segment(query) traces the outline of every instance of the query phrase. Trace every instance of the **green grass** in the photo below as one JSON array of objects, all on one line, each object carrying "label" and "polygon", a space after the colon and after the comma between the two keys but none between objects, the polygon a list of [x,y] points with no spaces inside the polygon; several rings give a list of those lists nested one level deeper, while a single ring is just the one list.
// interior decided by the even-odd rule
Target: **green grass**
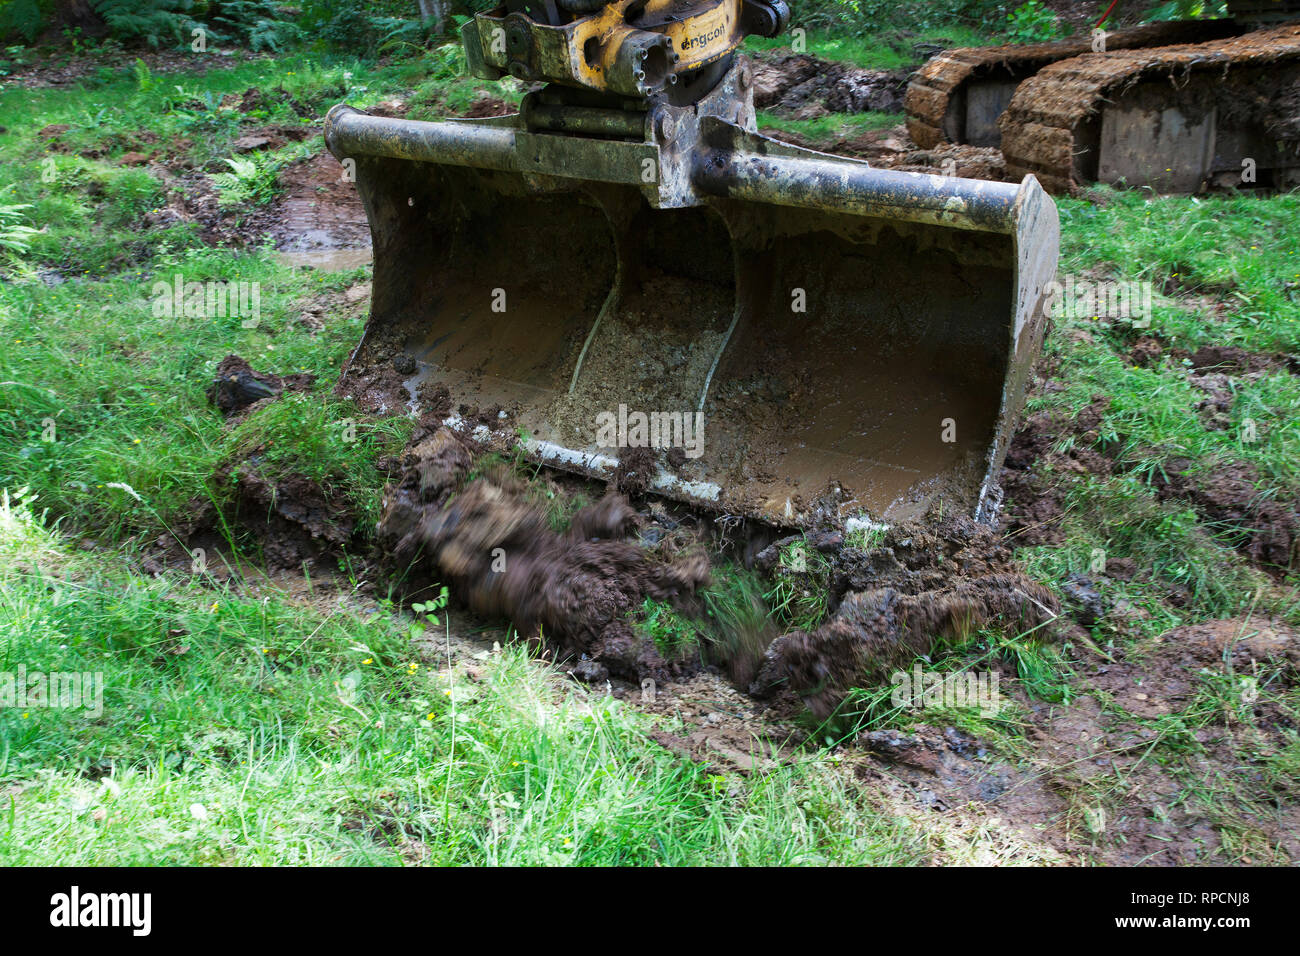
[{"label": "green grass", "polygon": [[1068,704],[1074,696],[1074,646],[1042,640],[1044,633],[1033,631],[1017,635],[989,629],[956,643],[931,659],[919,659],[899,670],[911,676],[917,666],[927,675],[983,674],[996,669],[1000,675],[997,691],[1001,702],[995,712],[984,712],[978,705],[963,706],[909,703],[904,692],[902,702],[896,702],[893,679],[851,691],[820,731],[828,743],[853,739],[863,731],[893,729],[905,732],[921,726],[953,727],[986,743],[1009,759],[1023,758],[1030,749],[1024,738],[1025,712],[1012,693],[1018,687],[1031,700]]},{"label": "green grass", "polygon": [[[1239,614],[1264,590],[1267,610],[1300,619],[1295,590],[1272,588],[1267,578],[1233,550],[1248,529],[1215,524],[1182,501],[1158,502],[1151,487],[1173,458],[1189,460],[1193,480],[1205,481],[1237,462],[1254,466],[1261,478],[1258,493],[1283,501],[1300,499],[1300,382],[1284,368],[1233,378],[1229,427],[1210,430],[1195,408],[1206,393],[1189,381],[1187,362],[1169,357],[1150,367],[1138,367],[1128,355],[1139,336],[1155,335],[1171,350],[1223,344],[1266,354],[1300,351],[1300,240],[1300,195],[1257,196],[1151,197],[1142,192],[1096,188],[1100,203],[1059,198],[1062,221],[1062,275],[1152,282],[1157,290],[1150,329],[1134,329],[1129,322],[1082,316],[1059,317],[1044,348],[1055,365],[1057,388],[1029,403],[1030,411],[1049,410],[1067,422],[1100,396],[1110,401],[1096,432],[1095,448],[1114,460],[1113,474],[1106,477],[1059,472],[1051,480],[1063,492],[1065,545],[1020,552],[1034,575],[1049,582],[1088,571],[1089,555],[1099,547],[1111,558],[1134,558],[1142,579],[1132,582],[1099,581],[1107,595],[1136,603],[1152,613],[1146,627],[1156,629],[1206,617]],[[1160,602],[1170,588],[1186,591],[1191,601],[1175,612]],[[1056,443],[1062,452],[1080,438],[1069,435]],[[1255,424],[1256,440],[1248,441],[1247,418]]]},{"label": "green grass", "polygon": [[[1142,190],[1117,190],[1097,186],[1093,192],[1103,204],[1071,199],[1058,199],[1062,222],[1062,272],[1079,274],[1086,269],[1101,270],[1109,277],[1151,281],[1158,293],[1168,290],[1174,296],[1156,305],[1150,330],[1173,346],[1192,350],[1204,344],[1238,346],[1253,351],[1300,352],[1300,192],[1262,198],[1257,196],[1155,197]],[[1224,303],[1208,322],[1201,296],[1210,296]]]},{"label": "green grass", "polygon": [[[989,45],[987,34],[973,28],[951,24],[940,27],[909,31],[912,35],[904,36],[898,31],[887,30],[876,33],[853,34],[839,31],[809,30],[806,35],[806,49],[799,50],[825,59],[839,61],[870,69],[896,69],[919,66],[923,59],[913,52],[914,46],[924,43],[940,43],[948,47]],[[792,34],[772,38],[750,36],[745,39],[743,49],[750,52],[769,51],[791,52]]]},{"label": "green grass", "polygon": [[652,641],[664,657],[671,660],[684,658],[700,652],[703,637],[698,625],[666,603],[647,597],[640,608],[635,613],[640,628]]},{"label": "green grass", "polygon": [[33,518],[28,507],[6,501],[0,512],[0,671],[101,672],[105,686],[101,711],[0,708],[0,863],[32,865],[206,864],[573,864],[577,865],[896,864],[921,860],[920,839],[897,820],[877,812],[815,753],[755,778],[713,774],[663,750],[646,737],[651,721],[610,697],[585,694],[512,647],[489,658],[475,681],[437,656],[416,658],[400,619],[353,598],[324,613],[282,594],[255,598],[193,580],[141,578],[109,558],[68,554],[62,541]]},{"label": "green grass", "polygon": [[756,573],[732,564],[725,564],[714,569],[712,583],[701,592],[704,604],[704,622],[709,636],[710,660],[730,663],[732,667],[756,669],[765,651],[779,631],[764,598],[764,582]]},{"label": "green grass", "polygon": [[903,122],[902,114],[871,112],[856,114],[830,114],[813,119],[803,120],[783,118],[769,112],[760,111],[757,117],[760,128],[796,134],[814,142],[830,145],[840,140],[858,137],[868,132],[891,128]]},{"label": "green grass", "polygon": [[369,527],[379,518],[384,477],[375,465],[381,457],[399,455],[410,435],[414,423],[406,417],[391,417],[372,421],[359,412],[351,401],[338,401],[325,394],[289,394],[256,410],[223,437],[222,448],[227,460],[241,461],[256,454],[261,471],[272,476],[301,475],[340,495],[358,517],[358,526]]},{"label": "green grass", "polygon": [[763,598],[771,608],[774,618],[789,628],[808,631],[816,629],[826,617],[829,585],[833,568],[825,555],[800,541],[782,548],[780,559]]},{"label": "green grass", "polygon": [[[268,256],[197,248],[171,254],[164,244],[156,248],[149,270],[104,277],[82,276],[52,287],[38,281],[0,285],[0,401],[8,413],[0,419],[0,487],[30,486],[56,514],[76,514],[81,526],[112,538],[159,527],[153,510],[169,521],[185,511],[189,498],[208,496],[209,480],[218,461],[270,439],[272,461],[319,476],[343,476],[357,499],[376,496],[381,482],[366,458],[402,424],[373,425],[348,407],[323,397],[362,330],[362,319],[334,317],[315,335],[297,321],[293,303],[305,295],[345,288],[356,275],[295,272]],[[311,403],[298,399],[262,410],[232,434],[204,394],[219,359],[232,352],[245,356],[259,369],[286,374],[307,370],[321,377]],[[240,280],[261,283],[261,319],[256,328],[244,328],[240,318],[153,317],[153,283],[170,281],[178,272],[189,282]],[[146,500],[141,504],[108,485],[127,483]],[[357,420],[356,443],[346,441],[345,420]]]}]

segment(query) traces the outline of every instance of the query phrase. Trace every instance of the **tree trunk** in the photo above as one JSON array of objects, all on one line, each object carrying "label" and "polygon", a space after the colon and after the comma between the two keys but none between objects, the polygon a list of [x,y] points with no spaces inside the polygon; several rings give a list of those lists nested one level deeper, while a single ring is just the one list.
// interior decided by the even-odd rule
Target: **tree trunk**
[{"label": "tree trunk", "polygon": [[432,20],[435,31],[441,34],[444,30],[447,14],[447,0],[418,0],[419,7],[422,20],[426,22]]}]

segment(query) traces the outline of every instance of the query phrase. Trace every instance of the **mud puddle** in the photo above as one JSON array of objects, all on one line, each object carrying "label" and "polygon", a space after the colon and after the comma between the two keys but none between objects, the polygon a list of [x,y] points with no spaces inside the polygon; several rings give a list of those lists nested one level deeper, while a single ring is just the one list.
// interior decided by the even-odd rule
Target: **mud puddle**
[{"label": "mud puddle", "polygon": [[282,251],[276,253],[276,258],[283,263],[292,267],[316,269],[322,271],[348,271],[371,265],[373,261],[373,250],[368,247],[345,249],[326,249],[310,251]]},{"label": "mud puddle", "polygon": [[329,152],[323,152],[287,168],[280,176],[284,194],[271,212],[268,231],[285,261],[319,268],[353,262],[364,264],[370,260],[370,233],[364,209],[354,184],[345,180],[343,166]]}]

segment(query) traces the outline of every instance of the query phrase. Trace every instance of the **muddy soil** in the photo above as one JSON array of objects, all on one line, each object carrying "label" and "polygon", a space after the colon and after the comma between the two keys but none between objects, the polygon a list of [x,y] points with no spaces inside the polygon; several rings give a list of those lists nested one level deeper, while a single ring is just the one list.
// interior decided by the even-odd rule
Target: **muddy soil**
[{"label": "muddy soil", "polygon": [[1279,576],[1300,567],[1300,516],[1294,500],[1273,497],[1261,492],[1259,472],[1249,462],[1227,462],[1210,474],[1193,475],[1189,473],[1193,462],[1185,459],[1172,459],[1165,464],[1163,473],[1156,478],[1156,495],[1159,500],[1176,500],[1189,502],[1208,523],[1242,531],[1237,549],[1258,566]]},{"label": "muddy soil", "polygon": [[[343,180],[343,168],[331,154],[323,152],[291,165],[281,173],[282,194],[267,207],[222,207],[208,172],[153,161],[149,167],[168,187],[167,199],[161,207],[146,214],[145,221],[149,226],[160,227],[182,222],[195,223],[202,239],[209,244],[242,247],[259,246],[269,236],[287,260],[294,264],[323,265],[352,256],[341,268],[355,268],[369,262],[370,235],[365,213],[354,185]],[[315,132],[307,127],[265,127],[236,140],[236,152],[256,153],[290,141],[300,141]]]},{"label": "muddy soil", "polygon": [[[1200,699],[1212,677],[1234,680],[1268,672],[1287,685],[1295,685],[1300,633],[1279,621],[1239,618],[1182,627],[1157,638],[1120,660],[1089,655],[1076,674],[1077,697],[1065,705],[1031,700],[1014,690],[1016,705],[1024,710],[1021,760],[1011,761],[957,728],[921,725],[907,731],[869,730],[859,736],[853,764],[859,778],[915,807],[936,812],[951,826],[1018,857],[1036,862],[1082,862],[1111,865],[1180,865],[1218,861],[1274,863],[1300,858],[1295,826],[1300,810],[1290,798],[1279,799],[1265,762],[1285,749],[1294,729],[1288,716],[1268,706],[1250,707],[1189,729],[1183,722],[1161,723]],[[1239,826],[1247,816],[1254,846],[1225,845],[1224,826]],[[1197,755],[1186,763],[1169,755],[1175,747],[1189,747]],[[1256,755],[1243,766],[1242,751]]]},{"label": "muddy soil", "polygon": [[348,249],[369,249],[370,233],[364,209],[354,183],[345,181],[342,164],[326,151],[313,157],[288,167],[280,176],[284,195],[253,227],[262,228],[274,239],[277,249],[286,253],[324,253]]},{"label": "muddy soil", "polygon": [[900,125],[884,130],[875,130],[848,137],[841,137],[831,141],[814,141],[795,133],[770,129],[764,131],[764,135],[794,145],[842,156],[864,159],[874,167],[893,169],[898,171],[948,175],[994,181],[1009,181],[1002,152],[995,148],[950,144],[942,144],[930,149],[918,149],[908,136],[905,125]]},{"label": "muddy soil", "polygon": [[[1063,473],[1107,477],[1123,466],[1114,457],[1124,445],[1123,439],[1103,443],[1098,429],[1111,401],[1099,394],[1076,415],[1040,411],[1025,418],[1009,449],[1000,481],[1005,493],[1002,527],[1018,546],[1060,545],[1064,539],[1059,525],[1064,514],[1061,486],[1052,476]],[[1151,482],[1158,500],[1188,502],[1215,531],[1228,533],[1232,545],[1258,567],[1280,579],[1300,566],[1300,511],[1293,500],[1260,490],[1268,485],[1250,462],[1225,460],[1212,473],[1194,472],[1189,458],[1168,458]],[[1152,336],[1141,336],[1130,352],[1134,364],[1149,365],[1168,355],[1175,360],[1189,359],[1188,381],[1206,393],[1197,409],[1209,430],[1229,428],[1234,394],[1229,373],[1208,370],[1225,369],[1247,376],[1292,367],[1290,356],[1253,354],[1237,348],[1206,347],[1193,354],[1168,350]],[[1055,447],[1067,435],[1075,439],[1064,452]],[[1060,388],[1059,382],[1040,381],[1036,388]]]},{"label": "muddy soil", "polygon": [[[1051,591],[1019,573],[1006,542],[989,528],[965,517],[943,520],[932,515],[915,523],[890,528],[878,545],[868,550],[844,547],[833,553],[829,600],[834,615],[815,631],[793,631],[774,640],[749,691],[762,699],[795,694],[817,719],[829,718],[852,688],[883,681],[892,670],[936,651],[948,642],[958,642],[992,623],[1017,633],[1037,631],[1039,640],[1058,640],[1067,623],[1053,629],[1060,616],[1060,605]],[[762,569],[766,555],[761,553],[756,564]]]},{"label": "muddy soil", "polygon": [[[172,525],[147,551],[142,566],[148,573],[161,573],[167,568],[201,572],[222,580],[242,572],[234,566],[229,539],[260,554],[266,572],[332,572],[357,541],[358,524],[353,504],[342,494],[302,475],[271,475],[265,467],[265,448],[258,446],[237,459],[220,463],[212,477],[212,498],[191,500],[185,519]],[[232,353],[220,361],[206,395],[233,427],[260,404],[275,401],[287,391],[309,391],[315,380],[309,372],[282,376],[254,369],[245,359]]]},{"label": "muddy soil", "polygon": [[753,68],[754,106],[796,119],[811,119],[831,113],[901,112],[908,74],[906,70],[867,70],[805,54],[789,54],[755,59]]},{"label": "muddy soil", "polygon": [[[652,736],[665,749],[716,772],[759,773],[793,756],[851,688],[887,682],[889,669],[905,666],[988,623],[1055,642],[1081,634],[1051,594],[1017,572],[1007,539],[969,520],[928,516],[915,526],[888,529],[868,548],[846,547],[843,532],[829,530],[796,536],[757,526],[725,535],[705,520],[683,528],[667,512],[679,506],[611,491],[573,513],[567,531],[554,531],[546,502],[571,498],[594,485],[565,476],[543,496],[503,465],[484,465],[482,448],[428,414],[401,460],[392,463],[379,537],[385,574],[415,600],[445,583],[479,621],[507,622],[570,675],[666,721]],[[1204,697],[1207,675],[1252,676],[1289,687],[1300,665],[1300,634],[1280,621],[1237,619],[1187,626],[1128,649],[1103,652],[1078,639],[1072,700],[1061,705],[1028,698],[1006,659],[980,664],[1000,672],[1016,712],[1013,743],[987,741],[953,726],[918,721],[905,730],[868,728],[836,753],[866,799],[913,820],[934,838],[936,861],[1184,864],[1227,859],[1274,863],[1300,857],[1295,835],[1300,811],[1277,792],[1267,761],[1287,747],[1292,719],[1269,703],[1225,721],[1161,725]],[[646,596],[677,604],[688,615],[709,577],[708,554],[722,550],[764,576],[780,575],[782,548],[798,540],[826,560],[831,616],[813,631],[773,632],[756,680],[727,680],[727,660],[664,656],[631,619]],[[344,551],[356,531],[327,492],[291,478],[274,486],[259,475],[255,453],[219,477],[233,487],[235,508],[223,517],[260,536],[269,563],[282,567]],[[1107,405],[1101,397],[1070,423],[1030,420],[1009,470],[1051,447],[1055,428],[1095,430]],[[488,641],[443,643],[441,635],[428,646],[429,659],[462,667],[471,680]],[[1196,760],[1169,759],[1170,733],[1189,733]],[[1244,814],[1257,848],[1225,843],[1224,826],[1240,826]],[[1071,612],[1087,599],[1087,582],[1076,582]],[[1233,795],[1220,806],[1208,796],[1226,788]],[[510,629],[488,631],[504,644]]]},{"label": "muddy soil", "polygon": [[214,380],[207,390],[208,401],[228,417],[244,411],[257,402],[277,397],[285,391],[306,391],[310,389],[316,377],[309,373],[298,373],[283,377],[275,374],[254,370],[248,362],[240,356],[232,354],[227,356],[218,364]]},{"label": "muddy soil", "polygon": [[[1113,472],[1114,462],[1095,449],[1099,436],[1098,428],[1110,403],[1108,397],[1096,395],[1087,407],[1074,416],[1066,417],[1047,412],[1038,412],[1027,417],[1014,437],[1005,461],[1001,481],[1004,492],[1004,506],[1001,522],[1004,533],[1018,546],[1058,545],[1065,541],[1060,526],[1064,511],[1061,489],[1051,476],[1059,472],[1105,476]],[[1077,436],[1066,452],[1057,452],[1054,446],[1066,435]]]},{"label": "muddy soil", "polygon": [[647,597],[669,602],[691,594],[708,580],[708,562],[702,552],[662,561],[631,537],[637,514],[624,497],[614,492],[574,513],[567,532],[554,532],[542,504],[529,500],[527,486],[502,467],[467,482],[475,453],[466,441],[448,429],[441,428],[410,446],[401,463],[401,477],[387,492],[379,528],[379,543],[396,567],[405,569],[408,591],[444,583],[479,616],[510,620],[521,637],[546,646],[586,681],[609,678],[668,680],[698,667],[696,660],[668,660],[627,618]]},{"label": "muddy soil", "polygon": [[[247,571],[279,577],[286,572],[328,577],[340,569],[340,559],[356,546],[358,526],[352,505],[341,495],[301,475],[274,478],[266,475],[262,453],[256,450],[241,461],[222,464],[213,475],[214,500],[196,499],[190,502],[187,518],[170,526],[170,533],[158,536],[145,554],[141,566],[147,573],[160,574],[170,569],[204,574],[220,581],[244,576]],[[229,546],[232,538],[243,553],[261,557],[259,565],[249,570]]]}]

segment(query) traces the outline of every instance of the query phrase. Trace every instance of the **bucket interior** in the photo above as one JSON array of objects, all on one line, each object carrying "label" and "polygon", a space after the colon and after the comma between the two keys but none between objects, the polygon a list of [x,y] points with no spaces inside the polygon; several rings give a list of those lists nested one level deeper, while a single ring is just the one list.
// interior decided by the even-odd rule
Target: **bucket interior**
[{"label": "bucket interior", "polygon": [[[355,361],[371,368],[389,362],[417,407],[430,386],[447,386],[454,409],[505,410],[502,425],[585,455],[616,457],[649,442],[666,474],[720,489],[716,508],[781,518],[826,507],[886,516],[939,495],[973,511],[995,434],[1008,367],[1015,290],[1012,242],[1008,236],[731,201],[681,210],[652,210],[633,188],[610,186],[534,191],[519,177],[415,162],[369,160],[360,183],[372,222],[376,255],[371,322]],[[638,412],[663,426],[637,432]],[[702,413],[703,435],[694,432],[696,412]]]}]

